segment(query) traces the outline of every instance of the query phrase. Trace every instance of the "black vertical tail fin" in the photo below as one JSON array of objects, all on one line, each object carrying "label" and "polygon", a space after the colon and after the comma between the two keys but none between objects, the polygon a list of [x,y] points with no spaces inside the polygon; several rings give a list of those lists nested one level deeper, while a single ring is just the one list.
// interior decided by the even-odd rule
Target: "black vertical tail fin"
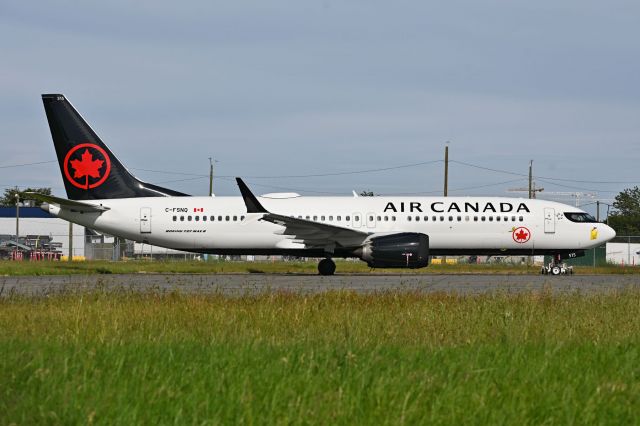
[{"label": "black vertical tail fin", "polygon": [[129,172],[111,152],[108,148],[63,95],[59,94],[43,94],[42,98],[66,190],[69,199],[77,200],[170,196],[188,196],[186,194],[140,181]]}]

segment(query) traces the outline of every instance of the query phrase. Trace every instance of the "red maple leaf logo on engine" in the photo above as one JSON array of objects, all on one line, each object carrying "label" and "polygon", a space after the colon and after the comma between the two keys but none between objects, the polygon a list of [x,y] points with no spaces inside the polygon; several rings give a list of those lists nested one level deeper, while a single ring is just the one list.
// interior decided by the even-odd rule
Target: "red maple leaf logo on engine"
[{"label": "red maple leaf logo on engine", "polygon": [[99,170],[102,166],[104,162],[103,160],[93,160],[93,155],[86,148],[84,152],[81,156],[81,160],[70,160],[71,166],[75,171],[74,178],[81,178],[86,176],[88,177],[99,178],[100,174]]},{"label": "red maple leaf logo on engine", "polygon": [[525,227],[519,227],[515,229],[514,229],[512,233],[513,240],[518,243],[525,243],[529,240],[531,235],[529,230]]},{"label": "red maple leaf logo on engine", "polygon": [[[109,157],[104,149],[97,145],[92,143],[82,143],[69,150],[64,160],[64,173],[66,178],[70,183],[78,188],[88,190],[96,187],[104,183],[110,173],[111,165]],[[69,170],[70,166],[74,171],[73,176]]]}]

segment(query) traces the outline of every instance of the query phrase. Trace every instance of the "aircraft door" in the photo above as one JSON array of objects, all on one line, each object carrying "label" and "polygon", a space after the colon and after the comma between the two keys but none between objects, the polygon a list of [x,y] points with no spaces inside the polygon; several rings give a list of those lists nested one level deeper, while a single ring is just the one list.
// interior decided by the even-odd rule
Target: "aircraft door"
[{"label": "aircraft door", "polygon": [[547,233],[555,233],[555,210],[552,208],[544,208],[544,232]]},{"label": "aircraft door", "polygon": [[147,207],[142,207],[140,210],[140,233],[151,233],[151,208]]},{"label": "aircraft door", "polygon": [[362,218],[360,213],[353,213],[352,218],[352,226],[355,228],[360,228],[362,225]]},{"label": "aircraft door", "polygon": [[367,223],[367,227],[370,228],[375,228],[376,224],[376,217],[374,213],[373,212],[369,212],[366,217]]}]

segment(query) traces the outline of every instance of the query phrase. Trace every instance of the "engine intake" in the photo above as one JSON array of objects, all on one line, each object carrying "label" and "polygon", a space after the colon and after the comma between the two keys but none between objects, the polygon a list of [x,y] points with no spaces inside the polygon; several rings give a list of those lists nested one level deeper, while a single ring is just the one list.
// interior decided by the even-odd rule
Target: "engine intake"
[{"label": "engine intake", "polygon": [[370,267],[387,268],[420,268],[428,265],[429,239],[428,235],[420,233],[399,233],[397,234],[385,235],[370,238],[359,248],[353,253],[367,263]]}]

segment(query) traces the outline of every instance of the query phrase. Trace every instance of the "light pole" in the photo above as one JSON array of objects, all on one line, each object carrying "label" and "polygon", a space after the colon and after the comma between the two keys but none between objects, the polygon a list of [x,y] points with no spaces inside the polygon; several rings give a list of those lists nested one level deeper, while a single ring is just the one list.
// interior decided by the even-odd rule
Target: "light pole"
[{"label": "light pole", "polygon": [[213,188],[214,168],[214,164],[219,162],[211,157],[209,157],[210,164],[209,177],[209,197],[213,196]]}]

